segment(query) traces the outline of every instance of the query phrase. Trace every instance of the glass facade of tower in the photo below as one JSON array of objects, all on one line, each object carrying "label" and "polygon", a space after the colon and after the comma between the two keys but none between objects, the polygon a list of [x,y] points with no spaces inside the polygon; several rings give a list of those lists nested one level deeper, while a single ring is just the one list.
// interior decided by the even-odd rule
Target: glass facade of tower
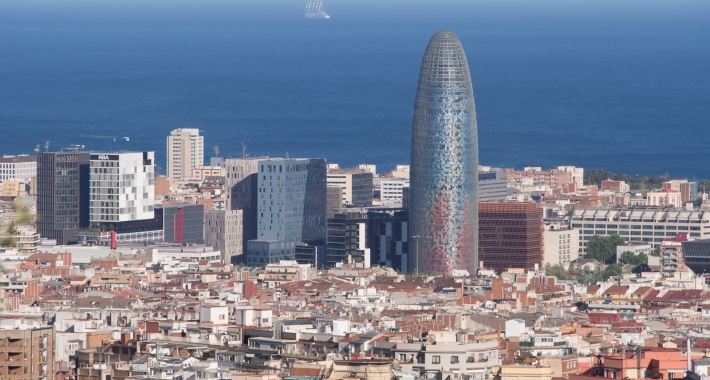
[{"label": "glass facade of tower", "polygon": [[430,273],[450,274],[455,270],[467,270],[473,274],[477,266],[477,229],[478,215],[477,192],[478,150],[477,127],[472,86],[468,64],[462,45],[454,33],[447,31],[439,31],[431,38],[422,61],[414,108],[412,135],[410,181],[410,238],[409,251],[414,254],[413,260],[409,260],[410,272],[416,271]]}]

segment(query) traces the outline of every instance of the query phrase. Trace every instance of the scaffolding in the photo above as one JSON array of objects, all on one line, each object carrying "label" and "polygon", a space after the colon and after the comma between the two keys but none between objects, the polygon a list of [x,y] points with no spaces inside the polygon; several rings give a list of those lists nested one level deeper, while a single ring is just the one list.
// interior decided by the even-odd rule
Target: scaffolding
[{"label": "scaffolding", "polygon": [[533,203],[480,202],[479,207],[479,241],[478,258],[485,268],[494,270],[499,273],[511,268],[524,268],[530,270],[534,269],[535,264],[541,264],[544,256],[544,247],[543,236],[544,232],[543,211],[537,204]]}]

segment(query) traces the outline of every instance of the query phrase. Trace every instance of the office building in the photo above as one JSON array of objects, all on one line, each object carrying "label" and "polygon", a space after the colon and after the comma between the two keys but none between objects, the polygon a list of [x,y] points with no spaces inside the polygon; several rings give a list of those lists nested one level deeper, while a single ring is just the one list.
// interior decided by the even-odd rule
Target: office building
[{"label": "office building", "polygon": [[119,153],[90,153],[90,221],[95,224],[118,223],[154,219],[155,182],[154,173],[154,152],[121,152]]},{"label": "office building", "polygon": [[342,200],[342,187],[335,185],[327,185],[327,214],[326,218],[328,219],[332,218],[335,214],[339,212],[343,205]]},{"label": "office building", "polygon": [[319,242],[304,242],[299,245],[296,245],[295,250],[295,259],[298,264],[306,264],[310,265],[314,268],[321,269],[325,268],[326,258],[326,245],[324,240]]},{"label": "office building", "polygon": [[543,236],[544,231],[543,216],[543,210],[534,203],[482,202],[479,205],[479,259],[485,269],[492,269],[499,273],[511,268],[523,268],[533,270],[536,264],[541,265],[544,259]]},{"label": "office building", "polygon": [[8,181],[14,181],[18,183],[23,183],[28,184],[37,174],[37,156],[21,155],[6,155],[0,158],[0,185],[3,186],[3,191],[5,191],[4,183]]},{"label": "office building", "polygon": [[156,207],[156,214],[162,215],[163,225],[163,241],[168,242],[182,244],[204,244],[205,240],[204,236],[205,230],[205,213],[204,206],[200,204],[179,203],[181,204],[165,204],[160,207]]},{"label": "office building", "polygon": [[261,266],[283,260],[294,260],[295,246],[305,241],[325,241],[326,233],[326,164],[324,159],[266,158],[258,161],[257,239],[247,241],[247,264]]},{"label": "office building", "polygon": [[220,250],[223,257],[224,262],[233,264],[246,263],[246,253],[248,240],[256,239],[257,216],[257,177],[258,165],[260,158],[250,157],[224,159],[222,168],[225,172],[224,186],[226,194],[225,209],[205,211],[205,236],[206,244],[211,245]]},{"label": "office building", "polygon": [[328,169],[327,180],[328,186],[339,186],[342,191],[342,204],[350,206],[371,206],[373,198],[373,173],[365,169],[341,169]]},{"label": "office building", "polygon": [[408,268],[408,254],[409,250],[408,237],[408,212],[402,209],[380,208],[356,208],[343,210],[328,221],[328,236],[326,250],[326,267],[331,268],[340,263],[351,263],[366,268],[373,266],[380,266],[403,270]]},{"label": "office building", "polygon": [[[477,236],[478,206],[477,197],[478,165],[478,146],[476,116],[471,79],[467,60],[461,44],[455,34],[449,31],[439,31],[431,38],[423,57],[415,99],[412,132],[409,205],[410,215],[410,238],[417,239],[420,246],[418,262],[422,272],[448,274],[456,270],[467,270],[474,274],[477,267]],[[409,260],[409,272],[414,271],[413,260]]]},{"label": "office building", "polygon": [[223,263],[237,264],[245,262],[243,242],[244,230],[243,221],[243,210],[205,210],[204,230],[206,245],[212,246],[221,252],[221,258]]},{"label": "office building", "polygon": [[580,238],[579,244],[580,256],[586,253],[586,243],[593,235],[618,235],[628,242],[642,242],[650,245],[654,248],[659,247],[665,239],[674,237],[678,234],[688,234],[690,239],[710,239],[710,212],[699,209],[684,209],[643,206],[629,206],[627,207],[609,207],[582,209],[575,210],[571,223],[571,227],[579,232]]},{"label": "office building", "polygon": [[92,243],[106,242],[113,238],[118,243],[135,243],[164,242],[180,244],[205,244],[205,227],[204,206],[197,204],[179,203],[171,204],[156,205],[151,218],[147,219],[119,222],[109,222],[93,223],[91,228],[79,232],[81,241]]},{"label": "office building", "polygon": [[502,170],[495,171],[479,172],[478,175],[478,201],[504,201],[508,195],[507,182],[507,177],[506,172]]},{"label": "office building", "polygon": [[710,273],[710,238],[681,242],[681,246],[684,264],[693,271],[696,275],[705,275]]},{"label": "office building", "polygon": [[90,219],[90,190],[89,186],[90,168],[90,154],[82,152],[46,152],[39,154],[37,164],[37,220],[37,229],[43,238],[56,239],[58,245],[79,243],[78,229],[88,227]]},{"label": "office building", "polygon": [[167,148],[166,175],[170,181],[186,179],[191,176],[193,169],[204,165],[204,137],[200,135],[200,129],[184,128],[173,130],[167,138]]},{"label": "office building", "polygon": [[380,180],[380,199],[383,201],[395,201],[402,202],[403,194],[403,188],[409,187],[409,180],[402,178],[388,178]]}]

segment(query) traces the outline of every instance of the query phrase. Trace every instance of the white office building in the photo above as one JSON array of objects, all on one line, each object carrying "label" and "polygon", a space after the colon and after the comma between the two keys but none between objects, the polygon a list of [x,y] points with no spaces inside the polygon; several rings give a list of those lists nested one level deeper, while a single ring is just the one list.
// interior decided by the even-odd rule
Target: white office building
[{"label": "white office building", "polygon": [[154,152],[123,152],[119,153],[91,153],[90,158],[90,222],[121,222],[150,219],[154,219],[154,202],[155,190],[154,167]]},{"label": "white office building", "polygon": [[380,182],[380,199],[383,201],[402,201],[403,195],[403,188],[409,188],[409,179],[403,178],[397,178],[393,177],[393,178],[382,179]]},{"label": "white office building", "polygon": [[204,165],[204,137],[200,135],[200,129],[184,128],[173,130],[167,138],[167,148],[166,175],[170,181],[188,179],[192,174],[192,169],[200,167]]},{"label": "white office building", "polygon": [[294,258],[295,246],[305,240],[325,240],[326,230],[326,165],[324,159],[311,159],[267,158],[258,161],[257,226],[257,238],[248,242],[247,264],[252,265],[264,265]]},{"label": "white office building", "polygon": [[664,239],[673,238],[678,234],[688,234],[691,239],[705,239],[710,238],[710,212],[699,209],[688,210],[672,208],[664,208],[645,206],[630,206],[628,207],[611,207],[580,209],[575,210],[571,223],[571,227],[579,232],[579,255],[586,253],[586,243],[594,235],[606,236],[611,235],[619,235],[627,242],[648,244],[655,248],[660,246]]},{"label": "white office building", "polygon": [[37,156],[21,155],[14,156],[12,155],[4,155],[0,160],[0,184],[4,181],[15,181],[26,182],[37,176]]}]

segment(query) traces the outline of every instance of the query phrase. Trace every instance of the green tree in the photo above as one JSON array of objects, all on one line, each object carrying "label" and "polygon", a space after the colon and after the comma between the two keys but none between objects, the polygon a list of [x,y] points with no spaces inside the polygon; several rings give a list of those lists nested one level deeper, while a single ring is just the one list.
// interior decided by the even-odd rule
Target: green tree
[{"label": "green tree", "polygon": [[657,257],[661,256],[660,255],[660,248],[656,247],[658,248],[654,248],[650,253],[650,256]]},{"label": "green tree", "polygon": [[618,262],[623,265],[628,264],[636,266],[644,264],[647,264],[648,260],[647,255],[643,253],[636,255],[629,251],[623,251],[620,256]]},{"label": "green tree", "polygon": [[634,268],[632,270],[633,273],[639,274],[643,272],[647,272],[651,270],[650,269],[647,264],[641,264],[639,265],[638,265]]},{"label": "green tree", "polygon": [[608,265],[602,273],[601,276],[604,281],[608,280],[611,277],[616,276],[620,276],[622,273],[622,269],[621,265],[617,264],[610,264],[612,265]]},{"label": "green tree", "polygon": [[565,270],[563,266],[559,265],[551,265],[548,263],[545,267],[545,272],[547,276],[555,276],[557,279],[562,280],[567,280],[568,278],[568,274]]},{"label": "green tree", "polygon": [[624,239],[617,235],[605,236],[594,235],[590,239],[586,244],[587,252],[584,258],[592,259],[609,264],[612,264],[616,262],[616,247],[619,245],[624,244]]}]

